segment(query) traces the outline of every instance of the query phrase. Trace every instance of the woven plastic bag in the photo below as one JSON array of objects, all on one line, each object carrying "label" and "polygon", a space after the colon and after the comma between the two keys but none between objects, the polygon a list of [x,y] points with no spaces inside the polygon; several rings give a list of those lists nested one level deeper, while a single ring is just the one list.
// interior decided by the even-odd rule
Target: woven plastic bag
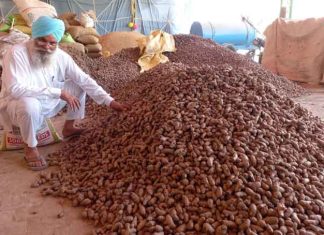
[{"label": "woven plastic bag", "polygon": [[[20,149],[24,148],[24,143],[20,134],[20,129],[17,127],[13,127],[13,131],[7,131],[1,130],[0,133],[0,150],[13,150]],[[39,130],[37,132],[36,137],[38,141],[38,146],[42,146],[54,143],[61,141],[61,137],[59,135],[56,131],[50,119],[46,119],[43,123]]]}]

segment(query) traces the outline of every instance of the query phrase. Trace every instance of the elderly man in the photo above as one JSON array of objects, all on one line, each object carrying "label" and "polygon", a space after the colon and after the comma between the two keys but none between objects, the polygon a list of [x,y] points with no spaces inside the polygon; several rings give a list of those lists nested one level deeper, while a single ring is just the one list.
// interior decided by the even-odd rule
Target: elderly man
[{"label": "elderly man", "polygon": [[53,117],[68,103],[68,108],[66,116],[66,120],[62,131],[63,137],[67,137],[80,134],[84,130],[74,127],[74,120],[84,118],[85,104],[85,98],[87,93],[97,104],[103,104],[117,111],[123,111],[127,109],[126,105],[117,102],[107,93],[87,74],[82,71],[68,54],[58,48],[58,43],[61,39],[64,33],[64,24],[61,20],[45,16],[42,16],[32,24],[32,39],[25,43],[13,46],[5,55],[3,66],[2,85],[0,96],[0,120],[5,129],[11,129],[13,125],[18,126],[25,144],[25,159],[28,165],[31,170],[41,170],[46,168],[47,164],[44,158],[38,153],[37,146],[36,131],[39,129],[45,118]]}]

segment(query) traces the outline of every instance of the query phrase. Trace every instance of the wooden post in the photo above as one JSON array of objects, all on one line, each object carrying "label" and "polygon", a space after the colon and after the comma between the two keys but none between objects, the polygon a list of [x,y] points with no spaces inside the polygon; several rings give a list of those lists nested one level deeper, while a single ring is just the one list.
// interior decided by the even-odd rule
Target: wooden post
[{"label": "wooden post", "polygon": [[280,9],[280,13],[279,17],[282,18],[286,18],[286,12],[287,14],[286,9],[286,7],[281,7]]}]

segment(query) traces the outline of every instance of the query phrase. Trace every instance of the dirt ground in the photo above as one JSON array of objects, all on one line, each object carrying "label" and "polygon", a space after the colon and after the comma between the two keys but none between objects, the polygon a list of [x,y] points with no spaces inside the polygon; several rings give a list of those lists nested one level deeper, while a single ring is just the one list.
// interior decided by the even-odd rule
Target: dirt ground
[{"label": "dirt ground", "polygon": [[[86,235],[91,234],[92,228],[91,224],[81,218],[80,208],[73,208],[66,199],[41,196],[39,189],[34,189],[29,187],[39,173],[28,170],[23,159],[23,151],[9,151],[7,152],[0,152],[0,235]],[[304,86],[310,91],[309,95],[294,99],[299,103],[324,120],[324,86]],[[62,146],[62,143],[52,145],[40,148],[41,153],[45,155],[58,149]],[[63,122],[63,117],[58,117],[53,120],[56,129],[60,133]],[[64,215],[61,219],[56,216],[62,211]],[[47,171],[51,171],[50,167]]]},{"label": "dirt ground", "polygon": [[[28,170],[25,163],[22,150],[12,151],[0,152],[0,235],[85,235],[92,234],[93,229],[90,223],[82,219],[80,215],[80,208],[73,208],[68,200],[60,198],[46,197],[41,196],[40,189],[29,187],[39,173]],[[39,148],[40,152],[45,155],[59,149],[63,143],[59,143]],[[52,120],[56,129],[60,134],[64,120],[63,115]],[[60,218],[57,215],[63,212],[64,217]],[[47,171],[51,171],[50,167]]]}]

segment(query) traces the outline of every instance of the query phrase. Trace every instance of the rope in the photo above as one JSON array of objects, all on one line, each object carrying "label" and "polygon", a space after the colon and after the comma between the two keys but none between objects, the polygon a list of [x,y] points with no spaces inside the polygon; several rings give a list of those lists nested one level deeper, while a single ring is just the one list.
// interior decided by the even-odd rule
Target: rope
[{"label": "rope", "polygon": [[129,19],[129,17],[119,17],[121,18],[117,18],[113,20],[98,20],[95,22],[114,22],[126,19]]},{"label": "rope", "polygon": [[131,0],[131,22],[135,23],[136,11],[136,1],[135,0]]},{"label": "rope", "polygon": [[84,10],[83,8],[76,0],[72,0],[81,10],[81,11],[85,12],[85,8]]},{"label": "rope", "polygon": [[[96,11],[96,4],[95,0],[93,0],[93,8],[95,15],[97,14]],[[94,24],[95,28],[97,24],[97,18],[96,16],[94,20],[93,18]]]},{"label": "rope", "polygon": [[116,1],[117,0],[113,0],[115,1],[112,1],[101,11],[97,17],[97,19],[103,14],[104,14],[107,9],[112,5],[112,3]]},{"label": "rope", "polygon": [[[136,18],[135,19],[135,20],[140,21],[147,21],[161,23],[165,23],[162,28],[162,29],[166,27],[165,26],[171,23],[172,23],[172,21],[164,20],[162,21],[150,19]],[[95,22],[113,22],[122,20],[131,18],[129,17],[119,17],[121,18],[117,18],[113,20],[98,20]]]},{"label": "rope", "polygon": [[133,27],[131,29],[132,31],[135,30],[135,25],[136,9],[136,2],[135,0],[131,0],[131,23],[133,23]]},{"label": "rope", "polygon": [[[170,9],[169,7],[168,12],[167,21],[162,21],[162,23],[165,22],[167,22],[161,27],[160,32],[162,32],[163,31],[165,27],[169,24],[169,25],[173,22],[169,20],[170,18]],[[157,21],[152,21],[155,22]]]},{"label": "rope", "polygon": [[17,6],[13,6],[9,11],[4,18],[5,20],[8,16],[9,18],[9,15],[16,7]]},{"label": "rope", "polygon": [[95,0],[93,0],[93,8],[96,15],[96,5]]},{"label": "rope", "polygon": [[102,29],[105,33],[106,34],[107,33],[107,29],[100,25],[101,24],[95,24]]},{"label": "rope", "polygon": [[72,6],[70,1],[67,1],[67,4],[70,12],[73,12]]},{"label": "rope", "polygon": [[161,21],[147,20],[140,19],[138,20],[145,21],[149,21],[154,22],[165,23],[160,29],[160,33],[162,33],[162,32],[166,26],[171,24],[173,22],[169,20],[170,16],[169,18],[170,14],[170,7],[168,11],[168,16],[166,21]]}]

